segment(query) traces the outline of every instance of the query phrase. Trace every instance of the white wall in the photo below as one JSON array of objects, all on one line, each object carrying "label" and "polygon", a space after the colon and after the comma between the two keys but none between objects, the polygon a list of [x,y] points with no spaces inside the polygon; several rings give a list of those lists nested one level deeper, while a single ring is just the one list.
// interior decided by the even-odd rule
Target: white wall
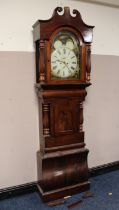
[{"label": "white wall", "polygon": [[50,1],[46,0],[24,0],[18,1],[20,0],[14,0],[8,1],[4,0],[0,0],[0,12],[1,16],[0,21],[1,30],[0,39],[0,51],[34,51],[33,43],[32,30],[32,25],[39,19],[46,19],[50,18],[55,7],[60,6],[70,6],[71,10],[75,8],[79,10],[81,14],[83,19],[87,24],[95,26],[94,33],[94,37],[92,51],[93,55],[94,54],[119,55],[119,42],[117,41],[119,36],[119,29],[118,25],[119,13],[119,9],[103,6],[92,4],[87,3],[83,3],[79,1],[71,0],[54,0]]},{"label": "white wall", "polygon": [[119,160],[119,140],[118,142],[119,136],[119,119],[118,115],[119,99],[119,57],[114,56],[92,55],[92,85],[88,89],[88,94],[86,98],[85,105],[84,114],[85,124],[84,122],[85,138],[86,144],[90,151],[89,154],[89,165],[90,167],[104,164]]},{"label": "white wall", "polygon": [[[36,159],[36,152],[39,147],[38,124],[38,109],[36,97],[34,89],[35,75],[35,57],[28,58],[31,60],[31,69],[23,68],[24,62],[24,57],[22,53],[22,58],[18,62],[21,67],[21,71],[17,72],[17,60],[14,64],[10,64],[10,70],[6,69],[6,63],[9,60],[1,58],[0,62],[3,62],[4,67],[0,72],[0,93],[1,97],[0,108],[0,123],[1,127],[0,136],[0,188],[2,188],[25,183],[37,180]],[[46,19],[50,18],[55,7],[60,6],[70,6],[70,8],[79,10],[85,23],[91,25],[95,25],[92,53],[96,55],[106,55],[119,56],[119,41],[118,43],[119,31],[118,23],[119,17],[119,10],[114,8],[107,7],[90,4],[72,0],[42,0],[13,0],[9,1],[5,0],[0,0],[0,25],[1,29],[0,36],[0,51],[8,52],[14,51],[18,53],[29,52],[29,53],[34,51],[33,45],[32,26],[37,19]],[[116,68],[109,72],[101,66],[101,68],[96,68],[95,60],[92,60],[92,81],[93,85],[88,90],[88,94],[85,105],[85,120],[84,127],[86,132],[85,137],[88,149],[90,149],[89,162],[90,167],[114,161],[119,160],[118,144],[118,137],[119,123],[117,115],[118,104],[119,102],[118,96],[119,88],[118,86],[119,82],[119,73]]]},{"label": "white wall", "polygon": [[34,87],[35,76],[34,71],[35,66],[34,63],[34,58],[32,54],[26,55],[26,53],[13,52],[0,52],[0,188],[26,183],[31,181],[36,180],[36,152],[38,149],[38,121],[37,102]]}]

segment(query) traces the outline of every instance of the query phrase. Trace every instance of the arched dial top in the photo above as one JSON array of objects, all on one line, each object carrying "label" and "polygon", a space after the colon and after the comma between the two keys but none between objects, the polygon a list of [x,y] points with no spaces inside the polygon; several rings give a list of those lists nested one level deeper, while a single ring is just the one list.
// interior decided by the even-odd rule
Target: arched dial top
[{"label": "arched dial top", "polygon": [[[34,41],[39,40],[37,39],[47,40],[49,39],[51,35],[57,28],[66,26],[71,27],[72,27],[78,31],[82,36],[85,43],[91,43],[92,41],[92,33],[94,26],[90,26],[84,23],[84,21],[83,21],[79,11],[75,9],[72,11],[71,12],[69,7],[64,7],[64,9],[61,7],[56,7],[51,18],[47,20],[38,20],[33,26],[34,30],[35,28],[34,35]],[[48,29],[49,27],[49,31]]]},{"label": "arched dial top", "polygon": [[63,80],[67,80],[80,79],[81,68],[80,61],[81,60],[80,55],[80,45],[78,40],[77,39],[77,38],[74,33],[67,30],[62,30],[64,31],[59,31],[55,36],[51,46],[51,80],[55,80],[58,79]]}]

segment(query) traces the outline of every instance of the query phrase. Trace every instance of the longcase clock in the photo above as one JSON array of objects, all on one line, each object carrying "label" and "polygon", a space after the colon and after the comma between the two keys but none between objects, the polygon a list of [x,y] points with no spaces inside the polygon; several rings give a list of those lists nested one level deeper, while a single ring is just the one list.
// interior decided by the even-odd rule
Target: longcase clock
[{"label": "longcase clock", "polygon": [[39,107],[40,149],[37,154],[38,164],[38,173],[39,183],[38,187],[41,195],[45,202],[84,191],[89,189],[90,185],[88,178],[88,170],[87,157],[89,150],[85,147],[83,125],[83,103],[87,94],[86,89],[91,83],[90,82],[91,60],[90,62],[91,53],[90,46],[91,48],[93,26],[86,25],[83,21],[80,14],[77,10],[73,10],[71,14],[69,7],[62,8],[58,6],[54,11],[53,16],[48,20],[39,20],[33,25],[34,33],[34,40],[36,48],[36,85]]}]

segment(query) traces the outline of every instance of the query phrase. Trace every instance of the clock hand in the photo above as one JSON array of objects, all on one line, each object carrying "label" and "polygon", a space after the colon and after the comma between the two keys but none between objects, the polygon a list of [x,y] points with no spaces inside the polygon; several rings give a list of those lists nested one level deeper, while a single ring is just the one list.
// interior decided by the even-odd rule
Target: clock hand
[{"label": "clock hand", "polygon": [[61,60],[54,60],[59,62],[65,64],[65,62]]},{"label": "clock hand", "polygon": [[71,71],[68,66],[66,62],[64,62],[65,66],[67,67],[69,71]]}]

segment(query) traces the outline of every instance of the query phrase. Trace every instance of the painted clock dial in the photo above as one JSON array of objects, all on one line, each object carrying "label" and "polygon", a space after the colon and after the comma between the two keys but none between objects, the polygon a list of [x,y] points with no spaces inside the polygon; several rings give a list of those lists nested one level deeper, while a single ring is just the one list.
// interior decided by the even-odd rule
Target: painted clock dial
[{"label": "painted clock dial", "polygon": [[58,79],[67,80],[67,79],[71,80],[75,79],[79,79],[80,75],[80,58],[79,60],[80,50],[79,45],[77,40],[75,36],[72,32],[67,31],[58,32],[54,39],[51,48],[51,79]]}]

